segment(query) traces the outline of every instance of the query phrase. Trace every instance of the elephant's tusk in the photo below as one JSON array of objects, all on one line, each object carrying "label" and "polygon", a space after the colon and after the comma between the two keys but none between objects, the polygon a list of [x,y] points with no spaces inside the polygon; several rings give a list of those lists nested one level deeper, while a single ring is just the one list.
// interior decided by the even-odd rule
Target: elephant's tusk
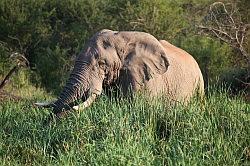
[{"label": "elephant's tusk", "polygon": [[73,109],[76,110],[80,110],[81,109],[82,110],[91,105],[92,102],[96,99],[97,95],[98,94],[92,94],[86,101],[81,104],[77,105],[78,106],[73,106]]},{"label": "elephant's tusk", "polygon": [[47,107],[51,106],[51,103],[49,102],[38,102],[34,103],[35,106],[42,107]]}]

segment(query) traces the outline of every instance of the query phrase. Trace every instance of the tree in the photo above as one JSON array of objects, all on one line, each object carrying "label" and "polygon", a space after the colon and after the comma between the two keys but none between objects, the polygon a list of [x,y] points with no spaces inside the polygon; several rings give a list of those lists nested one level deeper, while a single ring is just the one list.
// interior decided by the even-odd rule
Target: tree
[{"label": "tree", "polygon": [[211,5],[210,4],[209,10],[207,14],[203,20],[203,23],[197,27],[200,28],[204,32],[217,38],[224,42],[225,42],[240,52],[242,56],[244,56],[247,60],[250,65],[250,56],[246,50],[245,46],[246,44],[246,34],[250,27],[250,24],[247,24],[243,23],[235,5],[231,4],[225,4],[221,2],[216,2]]},{"label": "tree", "polygon": [[[223,42],[227,43],[229,45],[241,55],[245,61],[247,65],[248,74],[246,80],[250,77],[250,55],[248,51],[247,50],[247,35],[249,31],[250,27],[250,24],[245,23],[243,22],[240,14],[236,4],[234,3],[228,3],[226,4],[222,2],[215,2],[209,6],[209,9],[206,15],[202,21],[200,25],[196,26],[202,31],[200,32],[207,34],[216,38]],[[249,85],[249,82],[244,84]]]}]

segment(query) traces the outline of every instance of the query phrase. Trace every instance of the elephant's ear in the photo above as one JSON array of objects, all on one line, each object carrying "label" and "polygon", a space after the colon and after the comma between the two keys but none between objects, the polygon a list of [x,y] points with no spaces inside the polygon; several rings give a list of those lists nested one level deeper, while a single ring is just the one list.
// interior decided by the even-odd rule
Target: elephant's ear
[{"label": "elephant's ear", "polygon": [[164,49],[158,41],[150,43],[150,41],[143,41],[145,42],[140,42],[133,44],[131,51],[125,60],[125,65],[127,69],[132,77],[132,85],[135,86],[138,84],[141,86],[145,84],[148,81],[158,75],[165,73],[167,70],[169,65],[169,61],[168,60],[165,52]]}]

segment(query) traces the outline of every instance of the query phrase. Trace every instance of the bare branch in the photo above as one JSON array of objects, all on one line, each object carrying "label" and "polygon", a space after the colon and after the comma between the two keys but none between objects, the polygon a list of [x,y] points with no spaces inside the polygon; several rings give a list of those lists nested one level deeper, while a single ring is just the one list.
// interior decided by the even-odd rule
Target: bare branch
[{"label": "bare branch", "polygon": [[10,58],[15,60],[17,64],[18,67],[28,67],[29,66],[29,62],[25,57],[25,56],[19,53],[15,52],[16,53],[12,53],[10,56]]},{"label": "bare branch", "polygon": [[236,7],[236,5],[229,3],[225,4],[222,2],[215,2],[209,6],[209,9],[207,14],[204,18],[200,25],[196,27],[201,30],[201,32],[205,33],[206,34],[211,35],[230,45],[232,47],[240,52],[242,56],[246,59],[248,63],[250,67],[250,56],[247,52],[245,47],[246,45],[246,36],[248,29],[249,31],[250,24],[244,24],[241,20],[241,18]]},{"label": "bare branch", "polygon": [[16,66],[14,66],[8,73],[1,82],[0,85],[0,90],[8,83],[10,78],[12,74],[18,70],[18,67]]},{"label": "bare branch", "polygon": [[29,62],[25,57],[24,55],[18,53],[14,53],[12,54],[11,54],[10,58],[15,60],[17,64],[11,69],[1,82],[0,85],[0,90],[4,88],[3,87],[9,82],[11,76],[16,72],[22,67],[27,67],[29,66]]},{"label": "bare branch", "polygon": [[23,52],[23,50],[24,52],[23,47],[20,40],[16,37],[10,36],[8,36],[10,39],[15,40],[18,42],[20,50]]},{"label": "bare branch", "polygon": [[249,87],[250,87],[250,83],[245,82],[237,78],[235,78],[236,80],[240,82]]}]

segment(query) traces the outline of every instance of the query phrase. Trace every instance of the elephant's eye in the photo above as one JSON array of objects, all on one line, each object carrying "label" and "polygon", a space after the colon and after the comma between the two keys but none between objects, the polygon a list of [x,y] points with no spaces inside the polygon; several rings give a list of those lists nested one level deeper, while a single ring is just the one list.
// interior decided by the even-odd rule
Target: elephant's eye
[{"label": "elephant's eye", "polygon": [[98,63],[98,64],[100,67],[100,68],[104,69],[105,67],[105,61],[104,60],[100,60]]}]

